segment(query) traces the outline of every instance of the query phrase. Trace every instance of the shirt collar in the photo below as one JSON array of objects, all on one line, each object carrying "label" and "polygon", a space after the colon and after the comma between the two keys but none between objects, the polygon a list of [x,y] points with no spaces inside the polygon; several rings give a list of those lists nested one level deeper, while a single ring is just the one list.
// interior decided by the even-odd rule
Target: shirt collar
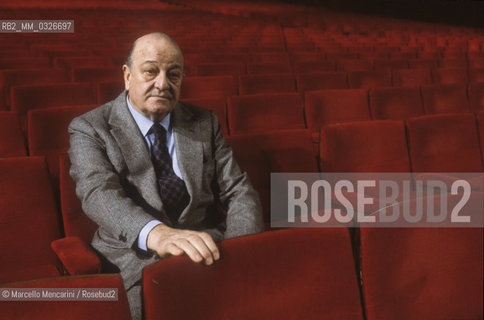
[{"label": "shirt collar", "polygon": [[[133,107],[130,102],[129,100],[129,96],[127,94],[127,102],[128,108],[143,136],[146,136],[148,132],[154,123],[153,121],[147,118]],[[168,133],[170,128],[170,123],[171,113],[169,113],[160,123],[165,129]]]}]

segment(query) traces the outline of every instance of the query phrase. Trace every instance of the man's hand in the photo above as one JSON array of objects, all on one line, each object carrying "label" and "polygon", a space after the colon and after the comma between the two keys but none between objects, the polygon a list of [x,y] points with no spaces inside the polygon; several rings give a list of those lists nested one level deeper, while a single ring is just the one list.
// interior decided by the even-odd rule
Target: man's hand
[{"label": "man's hand", "polygon": [[211,265],[214,261],[219,260],[220,256],[218,248],[212,238],[208,233],[189,230],[184,230],[171,228],[163,224],[160,224],[151,230],[147,238],[147,248],[156,252],[161,258],[171,255],[177,256],[186,253],[193,262],[203,262],[207,265]]}]

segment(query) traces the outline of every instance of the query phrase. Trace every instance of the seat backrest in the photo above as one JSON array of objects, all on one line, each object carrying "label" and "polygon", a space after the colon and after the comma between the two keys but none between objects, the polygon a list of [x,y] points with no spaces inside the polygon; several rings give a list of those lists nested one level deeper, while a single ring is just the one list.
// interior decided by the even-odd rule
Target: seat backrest
[{"label": "seat backrest", "polygon": [[467,96],[467,88],[466,84],[444,84],[440,85],[429,85],[421,86],[421,92],[425,111],[427,114],[446,113],[466,113],[470,111]]},{"label": "seat backrest", "polygon": [[349,88],[378,88],[391,87],[392,83],[391,82],[391,71],[355,71],[353,72],[348,72],[348,80]]},{"label": "seat backrest", "polygon": [[295,63],[295,65],[294,69],[295,73],[303,73],[324,72],[334,72],[335,70],[335,63],[332,61],[302,61],[304,62],[299,62]]},{"label": "seat backrest", "polygon": [[302,100],[298,93],[279,93],[277,94],[253,95],[248,96],[232,97],[228,98],[228,115],[229,129],[232,134],[263,132],[293,129],[305,129],[304,112]]},{"label": "seat backrest", "polygon": [[432,68],[432,76],[434,84],[455,84],[453,83],[462,84],[467,84],[468,80],[467,68],[463,67],[449,67],[447,68]]},{"label": "seat backrest", "polygon": [[183,80],[180,98],[225,98],[237,94],[237,85],[232,76],[209,76],[205,77],[188,77]]},{"label": "seat backrest", "polygon": [[298,92],[303,94],[309,91],[317,90],[336,89],[344,89],[348,88],[347,80],[347,76],[346,72],[318,72],[316,73],[311,73],[299,74],[296,76],[297,88]]},{"label": "seat backrest", "polygon": [[44,157],[24,157],[22,158],[8,158],[0,159],[0,189],[2,193],[0,204],[0,232],[2,236],[0,247],[4,262],[0,264],[0,283],[12,282],[59,275],[57,268],[57,260],[53,252],[50,248],[50,242],[60,237],[57,208]]},{"label": "seat backrest", "polygon": [[432,84],[431,72],[429,68],[419,68],[415,69],[408,69],[410,70],[403,69],[399,69],[393,70],[393,78],[392,82],[394,87],[417,86],[428,84]]},{"label": "seat backrest", "polygon": [[256,74],[239,76],[239,95],[260,94],[274,93],[285,92],[295,92],[296,90],[295,81],[294,76],[290,73],[286,74]]},{"label": "seat backrest", "polygon": [[[146,319],[210,319],[214,320],[229,319],[313,319],[328,318],[363,319],[349,236],[344,228],[337,229],[294,229],[270,232],[227,240],[221,243],[221,259],[208,268],[200,264],[191,263],[186,257],[174,257],[146,267],[143,272],[143,291]],[[186,305],[186,300],[192,302],[189,309]]]},{"label": "seat backrest", "polygon": [[423,106],[421,100],[419,87],[400,87],[398,88],[379,88],[370,90],[370,106],[372,118],[378,120],[404,120],[412,117],[419,116],[424,114]]},{"label": "seat backrest", "polygon": [[245,63],[237,62],[225,63],[221,62],[217,62],[213,63],[200,63],[196,65],[196,72],[197,76],[236,76],[247,73],[247,68]]},{"label": "seat backrest", "polygon": [[484,110],[484,82],[479,82],[481,83],[470,83],[468,88],[469,100],[471,106],[471,110],[475,112],[480,112],[478,111]]},{"label": "seat backrest", "polygon": [[51,288],[57,288],[54,292],[58,292],[60,288],[65,289],[69,292],[74,292],[74,297],[77,297],[78,289],[82,295],[82,290],[86,290],[86,292],[93,295],[105,292],[109,293],[113,290],[117,290],[117,300],[105,299],[107,300],[83,300],[81,299],[69,301],[58,299],[53,299],[45,301],[31,301],[25,300],[17,302],[7,301],[0,302],[0,306],[2,309],[2,316],[8,319],[27,319],[31,318],[64,319],[80,320],[85,319],[111,319],[130,320],[131,316],[127,296],[120,274],[106,274],[104,275],[67,277],[62,277],[30,281],[8,284],[8,288],[38,288],[37,291],[44,290]]},{"label": "seat backrest", "polygon": [[413,172],[481,172],[483,169],[481,158],[477,128],[474,114],[454,114],[430,115],[414,118],[407,120],[408,142]]},{"label": "seat backrest", "polygon": [[121,80],[101,81],[96,84],[97,92],[97,101],[99,104],[103,104],[115,99],[119,94],[125,90],[124,82],[120,79]]},{"label": "seat backrest", "polygon": [[320,167],[323,172],[410,172],[410,165],[407,146],[404,123],[403,121],[387,120],[375,120],[369,121],[336,124],[326,126],[321,128],[321,132],[320,153],[321,163]]},{"label": "seat backrest", "polygon": [[95,83],[93,82],[103,81],[123,79],[123,72],[120,67],[116,67],[106,66],[101,67],[75,67],[72,71],[72,80],[75,82],[90,82]]},{"label": "seat backrest", "polygon": [[24,139],[20,125],[17,112],[11,111],[0,111],[0,158],[9,157],[13,157],[26,156],[27,154]]},{"label": "seat backrest", "polygon": [[328,90],[310,91],[306,93],[306,117],[309,129],[314,132],[319,130],[321,126],[333,123],[370,120],[370,114],[368,102],[368,90],[362,89],[347,89],[345,90]]}]

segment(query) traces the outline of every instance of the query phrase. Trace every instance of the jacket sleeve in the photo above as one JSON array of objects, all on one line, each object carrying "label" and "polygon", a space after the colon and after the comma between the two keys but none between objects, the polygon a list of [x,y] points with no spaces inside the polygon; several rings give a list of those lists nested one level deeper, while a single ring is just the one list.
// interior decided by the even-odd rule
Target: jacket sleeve
[{"label": "jacket sleeve", "polygon": [[76,183],[76,192],[81,201],[84,212],[107,233],[112,237],[112,246],[124,248],[131,248],[135,242],[140,231],[153,217],[131,199],[125,192],[120,176],[111,163],[106,150],[106,143],[94,128],[89,121],[82,117],[73,119],[69,127],[70,139],[70,147],[69,154],[71,162],[70,173]]},{"label": "jacket sleeve", "polygon": [[262,214],[262,210],[258,194],[252,186],[247,173],[241,171],[233,155],[232,149],[226,142],[216,116],[212,111],[211,115],[212,120],[214,152],[214,156],[216,163],[216,172],[219,189],[219,198],[224,208],[227,212],[225,238],[231,238],[254,233],[262,232],[264,228]]}]

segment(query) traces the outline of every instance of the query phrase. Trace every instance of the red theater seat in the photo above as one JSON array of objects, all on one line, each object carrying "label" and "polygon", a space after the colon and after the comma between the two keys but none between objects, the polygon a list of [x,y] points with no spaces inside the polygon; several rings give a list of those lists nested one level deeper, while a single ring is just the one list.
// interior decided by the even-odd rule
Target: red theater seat
[{"label": "red theater seat", "polygon": [[103,104],[115,99],[120,94],[125,90],[125,86],[123,81],[120,78],[119,80],[109,81],[101,81],[96,84],[97,90],[97,101],[99,104]]},{"label": "red theater seat", "polygon": [[393,70],[393,86],[398,87],[407,86],[407,87],[424,85],[425,84],[432,84],[432,79],[431,72],[429,68],[420,68],[416,69],[412,69],[408,70],[403,69]]},{"label": "red theater seat", "polygon": [[410,172],[410,167],[405,132],[404,121],[384,120],[380,121],[371,121],[347,123],[336,124],[327,126],[321,128],[321,150],[320,154],[321,160],[321,170],[324,172]]},{"label": "red theater seat", "polygon": [[288,54],[284,52],[260,52],[258,53],[252,53],[251,56],[251,61],[255,63],[290,63],[290,59]]},{"label": "red theater seat", "polygon": [[390,71],[393,69],[407,69],[409,68],[409,64],[407,59],[375,59],[374,62],[374,69],[377,70]]},{"label": "red theater seat", "polygon": [[419,117],[407,120],[407,125],[409,149],[412,167],[413,172],[481,172],[483,168],[480,151],[478,134],[474,114],[448,114],[446,115],[431,115]]},{"label": "red theater seat", "polygon": [[376,88],[391,87],[391,80],[392,76],[390,71],[357,71],[353,72],[348,72],[348,80],[349,88],[355,88],[353,89],[364,88]]},{"label": "red theater seat", "polygon": [[12,111],[0,111],[0,158],[26,156],[27,154],[23,135],[21,130],[19,121],[17,113]]},{"label": "red theater seat", "polygon": [[247,66],[247,73],[250,74],[291,74],[293,71],[290,63],[287,62],[283,63],[268,62],[266,63],[249,63]]},{"label": "red theater seat", "polygon": [[[0,231],[2,235],[2,240],[0,247],[3,257],[0,266],[0,283],[27,280],[44,277],[59,276],[57,261],[54,254],[50,248],[50,242],[60,237],[60,231],[58,223],[58,213],[44,158],[40,157],[29,157],[27,158],[10,158],[0,159],[0,190],[2,190],[2,201],[0,201]],[[4,312],[2,307],[2,317],[4,317]]]},{"label": "red theater seat", "polygon": [[[250,236],[227,240],[221,244],[221,260],[208,268],[200,264],[191,263],[186,257],[174,257],[146,267],[143,273],[143,291],[146,319],[208,319],[212,320],[231,319],[318,319],[322,317],[330,319],[363,319],[349,236],[346,229],[322,229],[295,229],[264,233]],[[192,304],[187,309],[187,300]]]},{"label": "red theater seat", "polygon": [[300,129],[305,129],[303,105],[300,95],[296,93],[281,93],[277,94],[256,95],[235,97],[230,97],[228,101],[228,116],[229,128],[231,135],[245,133],[265,132],[277,130]]},{"label": "red theater seat", "polygon": [[312,139],[310,133],[306,130],[288,130],[278,132],[254,134],[248,134],[228,137],[227,141],[232,148],[236,159],[242,170],[247,172],[254,187],[259,193],[265,216],[266,223],[270,223],[271,183],[271,172],[298,172],[311,173],[318,172],[317,158],[317,154],[314,149]]},{"label": "red theater seat", "polygon": [[123,70],[119,67],[103,66],[105,67],[77,67],[72,70],[72,78],[74,82],[94,82],[114,80],[123,80]]},{"label": "red theater seat", "polygon": [[473,83],[469,84],[469,97],[471,108],[472,110],[476,112],[482,110],[484,110],[484,82],[480,82],[482,83]]},{"label": "red theater seat", "polygon": [[[483,317],[483,232],[481,228],[361,228],[361,266],[363,289],[367,319],[479,319]],[[404,209],[400,204],[400,213]]]},{"label": "red theater seat", "polygon": [[467,88],[466,84],[450,84],[440,85],[429,85],[421,86],[421,90],[424,108],[427,114],[444,113],[464,113],[469,112],[469,109],[467,95]]},{"label": "red theater seat", "polygon": [[306,116],[308,127],[312,132],[317,132],[321,126],[333,123],[370,120],[368,100],[368,91],[363,89],[348,89],[344,90],[328,90],[310,91],[306,93]]},{"label": "red theater seat", "polygon": [[[74,292],[76,299],[78,290],[80,290],[79,299],[68,301],[60,299],[54,299],[46,301],[34,301],[25,299],[20,301],[4,301],[0,302],[2,310],[2,317],[9,319],[69,319],[73,320],[94,319],[111,319],[130,320],[131,316],[126,293],[121,277],[119,275],[112,274],[108,275],[62,277],[14,283],[5,286],[9,288],[36,288],[41,295],[42,290],[48,288],[65,289],[69,292]],[[94,294],[100,289],[108,289],[117,290],[117,300],[97,301],[90,301],[82,300],[82,289],[91,289]]]},{"label": "red theater seat", "polygon": [[468,82],[467,68],[450,67],[448,68],[433,68],[432,73],[433,83],[438,84],[445,84],[464,83],[464,84]]},{"label": "red theater seat", "polygon": [[245,63],[238,62],[226,63],[222,63],[216,62],[218,63],[200,63],[196,65],[196,72],[197,76],[235,76],[247,73],[247,69]]},{"label": "red theater seat", "polygon": [[[72,71],[74,68],[85,67],[98,68],[102,68],[109,64],[109,59],[105,57],[97,56],[86,56],[82,57],[61,57],[55,58],[54,63],[54,67],[66,69],[68,73],[72,75]],[[118,72],[120,69],[118,67]]]},{"label": "red theater seat", "polygon": [[260,94],[274,93],[285,92],[296,92],[295,80],[293,74],[266,74],[262,75],[257,75],[247,75],[239,77],[239,95]]},{"label": "red theater seat", "polygon": [[180,97],[181,99],[188,98],[225,98],[237,94],[237,85],[232,76],[211,76],[209,77],[188,77],[184,79],[182,86]]},{"label": "red theater seat", "polygon": [[383,88],[370,90],[370,107],[372,118],[378,120],[403,120],[424,114],[423,106],[421,100],[419,88],[405,87],[399,88]]},{"label": "red theater seat", "polygon": [[71,106],[50,108],[28,111],[28,145],[30,155],[42,155],[46,157],[49,171],[54,181],[57,181],[59,174],[59,162],[58,158],[60,154],[67,152],[69,145],[69,139],[68,126],[72,119],[93,109],[96,105],[88,105],[84,106]]},{"label": "red theater seat", "polygon": [[214,99],[207,98],[202,99],[183,99],[183,101],[197,106],[211,110],[215,112],[218,118],[218,120],[221,125],[223,133],[226,135],[228,134],[227,118],[226,105],[226,99],[222,98],[212,98]]},{"label": "red theater seat", "polygon": [[330,89],[344,89],[348,88],[347,80],[347,76],[346,72],[327,72],[325,73],[317,73],[297,74],[296,79],[298,92],[303,94],[308,91]]},{"label": "red theater seat", "polygon": [[336,70],[339,71],[348,71],[346,72],[355,71],[372,71],[373,69],[373,64],[371,60],[361,59],[363,60],[357,59],[338,59],[336,63]]},{"label": "red theater seat", "polygon": [[332,61],[312,61],[308,62],[301,62],[295,63],[295,67],[294,68],[296,73],[303,73],[324,72],[334,72],[335,70],[335,63]]},{"label": "red theater seat", "polygon": [[484,68],[469,68],[469,82],[484,82]]},{"label": "red theater seat", "polygon": [[51,67],[51,63],[49,58],[45,57],[14,57],[10,58],[0,58],[0,69],[30,69],[43,68],[47,68]]},{"label": "red theater seat", "polygon": [[59,69],[12,69],[0,71],[0,109],[7,109],[11,104],[11,87],[21,85],[42,84],[66,82],[68,81],[66,70]]},{"label": "red theater seat", "polygon": [[19,112],[22,129],[26,129],[26,113],[30,110],[69,105],[83,105],[96,104],[96,99],[91,84],[87,83],[58,83],[60,84],[41,85],[19,86],[12,88],[12,110]]}]

